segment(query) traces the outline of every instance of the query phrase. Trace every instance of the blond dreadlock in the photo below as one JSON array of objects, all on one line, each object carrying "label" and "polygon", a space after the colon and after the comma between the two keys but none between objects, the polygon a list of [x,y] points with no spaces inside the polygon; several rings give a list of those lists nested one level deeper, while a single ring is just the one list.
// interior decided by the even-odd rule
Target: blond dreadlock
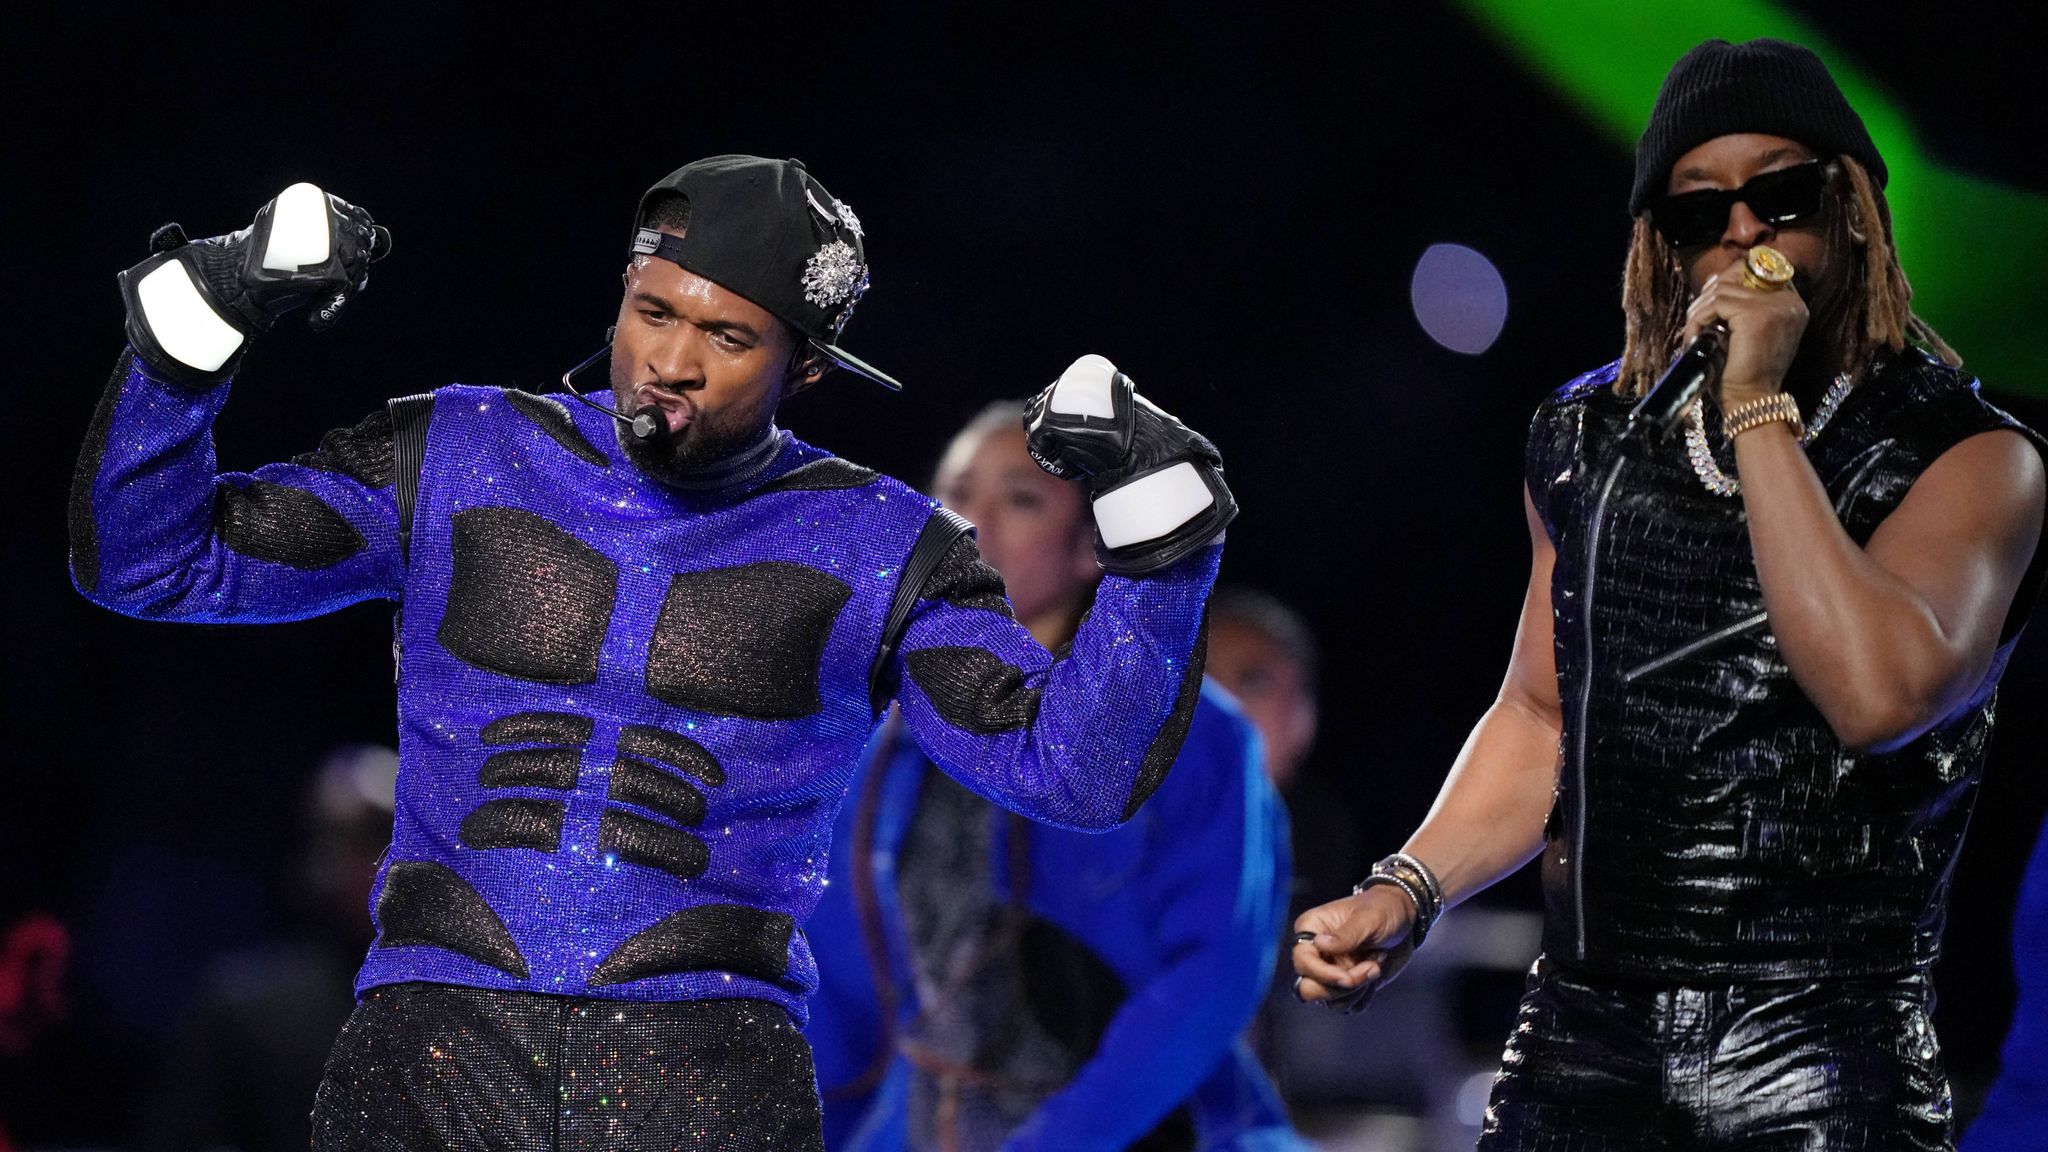
[{"label": "blond dreadlock", "polygon": [[[1880,349],[1899,352],[1911,341],[1953,366],[1962,362],[1953,349],[1909,308],[1911,291],[1891,241],[1891,218],[1886,200],[1862,166],[1846,154],[1836,158],[1849,187],[1836,190],[1835,228],[1860,230],[1863,264],[1860,291],[1853,291],[1831,340],[1841,365],[1862,366]],[[1626,338],[1615,389],[1624,395],[1639,396],[1655,383],[1675,353],[1691,294],[1686,275],[1676,252],[1643,213],[1636,218],[1626,268],[1622,295]]]}]

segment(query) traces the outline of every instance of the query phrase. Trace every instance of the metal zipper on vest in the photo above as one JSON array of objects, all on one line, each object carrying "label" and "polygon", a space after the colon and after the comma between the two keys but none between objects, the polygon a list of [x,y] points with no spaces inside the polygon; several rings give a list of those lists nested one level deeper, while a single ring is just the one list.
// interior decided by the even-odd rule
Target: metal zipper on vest
[{"label": "metal zipper on vest", "polygon": [[1701,635],[1665,653],[1623,672],[1622,679],[1624,683],[1632,683],[1638,679],[1767,624],[1768,612],[1760,611],[1743,619]]},{"label": "metal zipper on vest", "polygon": [[1578,799],[1573,811],[1571,880],[1573,888],[1574,937],[1576,958],[1582,962],[1586,959],[1586,915],[1584,905],[1584,861],[1588,797],[1586,756],[1588,716],[1594,678],[1594,597],[1600,541],[1603,532],[1606,504],[1625,463],[1625,457],[1617,455],[1601,482],[1590,520],[1581,608],[1584,655],[1574,743],[1575,777]]}]

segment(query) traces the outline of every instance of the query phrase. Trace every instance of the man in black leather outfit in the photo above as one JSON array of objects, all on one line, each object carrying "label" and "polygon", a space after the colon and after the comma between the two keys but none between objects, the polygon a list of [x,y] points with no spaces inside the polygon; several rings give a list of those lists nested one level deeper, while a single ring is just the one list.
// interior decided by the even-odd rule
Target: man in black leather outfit
[{"label": "man in black leather outfit", "polygon": [[[1669,73],[1638,149],[1623,358],[1554,392],[1534,417],[1524,471],[1533,568],[1507,677],[1417,833],[1352,895],[1304,914],[1293,953],[1302,998],[1353,1008],[1402,967],[1439,912],[1542,853],[1547,935],[1487,1109],[1482,1149],[1945,1148],[1952,1142],[1949,1092],[1930,1025],[1931,988],[1951,873],[1980,779],[1998,679],[2039,584],[2045,477],[2039,438],[1982,399],[1952,351],[1913,314],[1892,247],[1881,157],[1817,56],[1793,44],[1700,44]],[[1714,325],[1726,328],[1719,387],[1668,440],[1624,436],[1628,411],[1677,350]],[[1774,290],[1773,265],[1755,246],[1776,248],[1798,270],[1790,291]]]}]

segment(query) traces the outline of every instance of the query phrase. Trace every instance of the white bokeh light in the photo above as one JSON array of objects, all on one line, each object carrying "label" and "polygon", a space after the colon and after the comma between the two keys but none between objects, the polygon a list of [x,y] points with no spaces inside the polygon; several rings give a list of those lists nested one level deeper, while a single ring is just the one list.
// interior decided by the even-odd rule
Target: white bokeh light
[{"label": "white bokeh light", "polygon": [[1458,244],[1440,243],[1431,245],[1418,260],[1411,281],[1411,302],[1416,318],[1426,333],[1443,347],[1469,356],[1485,352],[1500,335],[1507,313],[1506,285],[1496,268],[1482,253]]}]

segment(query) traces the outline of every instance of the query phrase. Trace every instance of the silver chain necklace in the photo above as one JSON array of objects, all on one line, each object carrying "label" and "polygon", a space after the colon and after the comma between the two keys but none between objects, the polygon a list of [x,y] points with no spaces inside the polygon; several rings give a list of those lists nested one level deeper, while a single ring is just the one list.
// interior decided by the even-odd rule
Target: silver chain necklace
[{"label": "silver chain necklace", "polygon": [[[1740,479],[1726,475],[1720,468],[1708,443],[1703,412],[1704,399],[1695,399],[1688,410],[1685,437],[1686,452],[1692,467],[1703,486],[1710,492],[1725,497],[1738,496],[1741,490]],[[1802,448],[1811,443],[1832,418],[1855,384],[1850,373],[1842,372],[1837,375],[1817,407],[1812,420],[1799,438]]]}]

